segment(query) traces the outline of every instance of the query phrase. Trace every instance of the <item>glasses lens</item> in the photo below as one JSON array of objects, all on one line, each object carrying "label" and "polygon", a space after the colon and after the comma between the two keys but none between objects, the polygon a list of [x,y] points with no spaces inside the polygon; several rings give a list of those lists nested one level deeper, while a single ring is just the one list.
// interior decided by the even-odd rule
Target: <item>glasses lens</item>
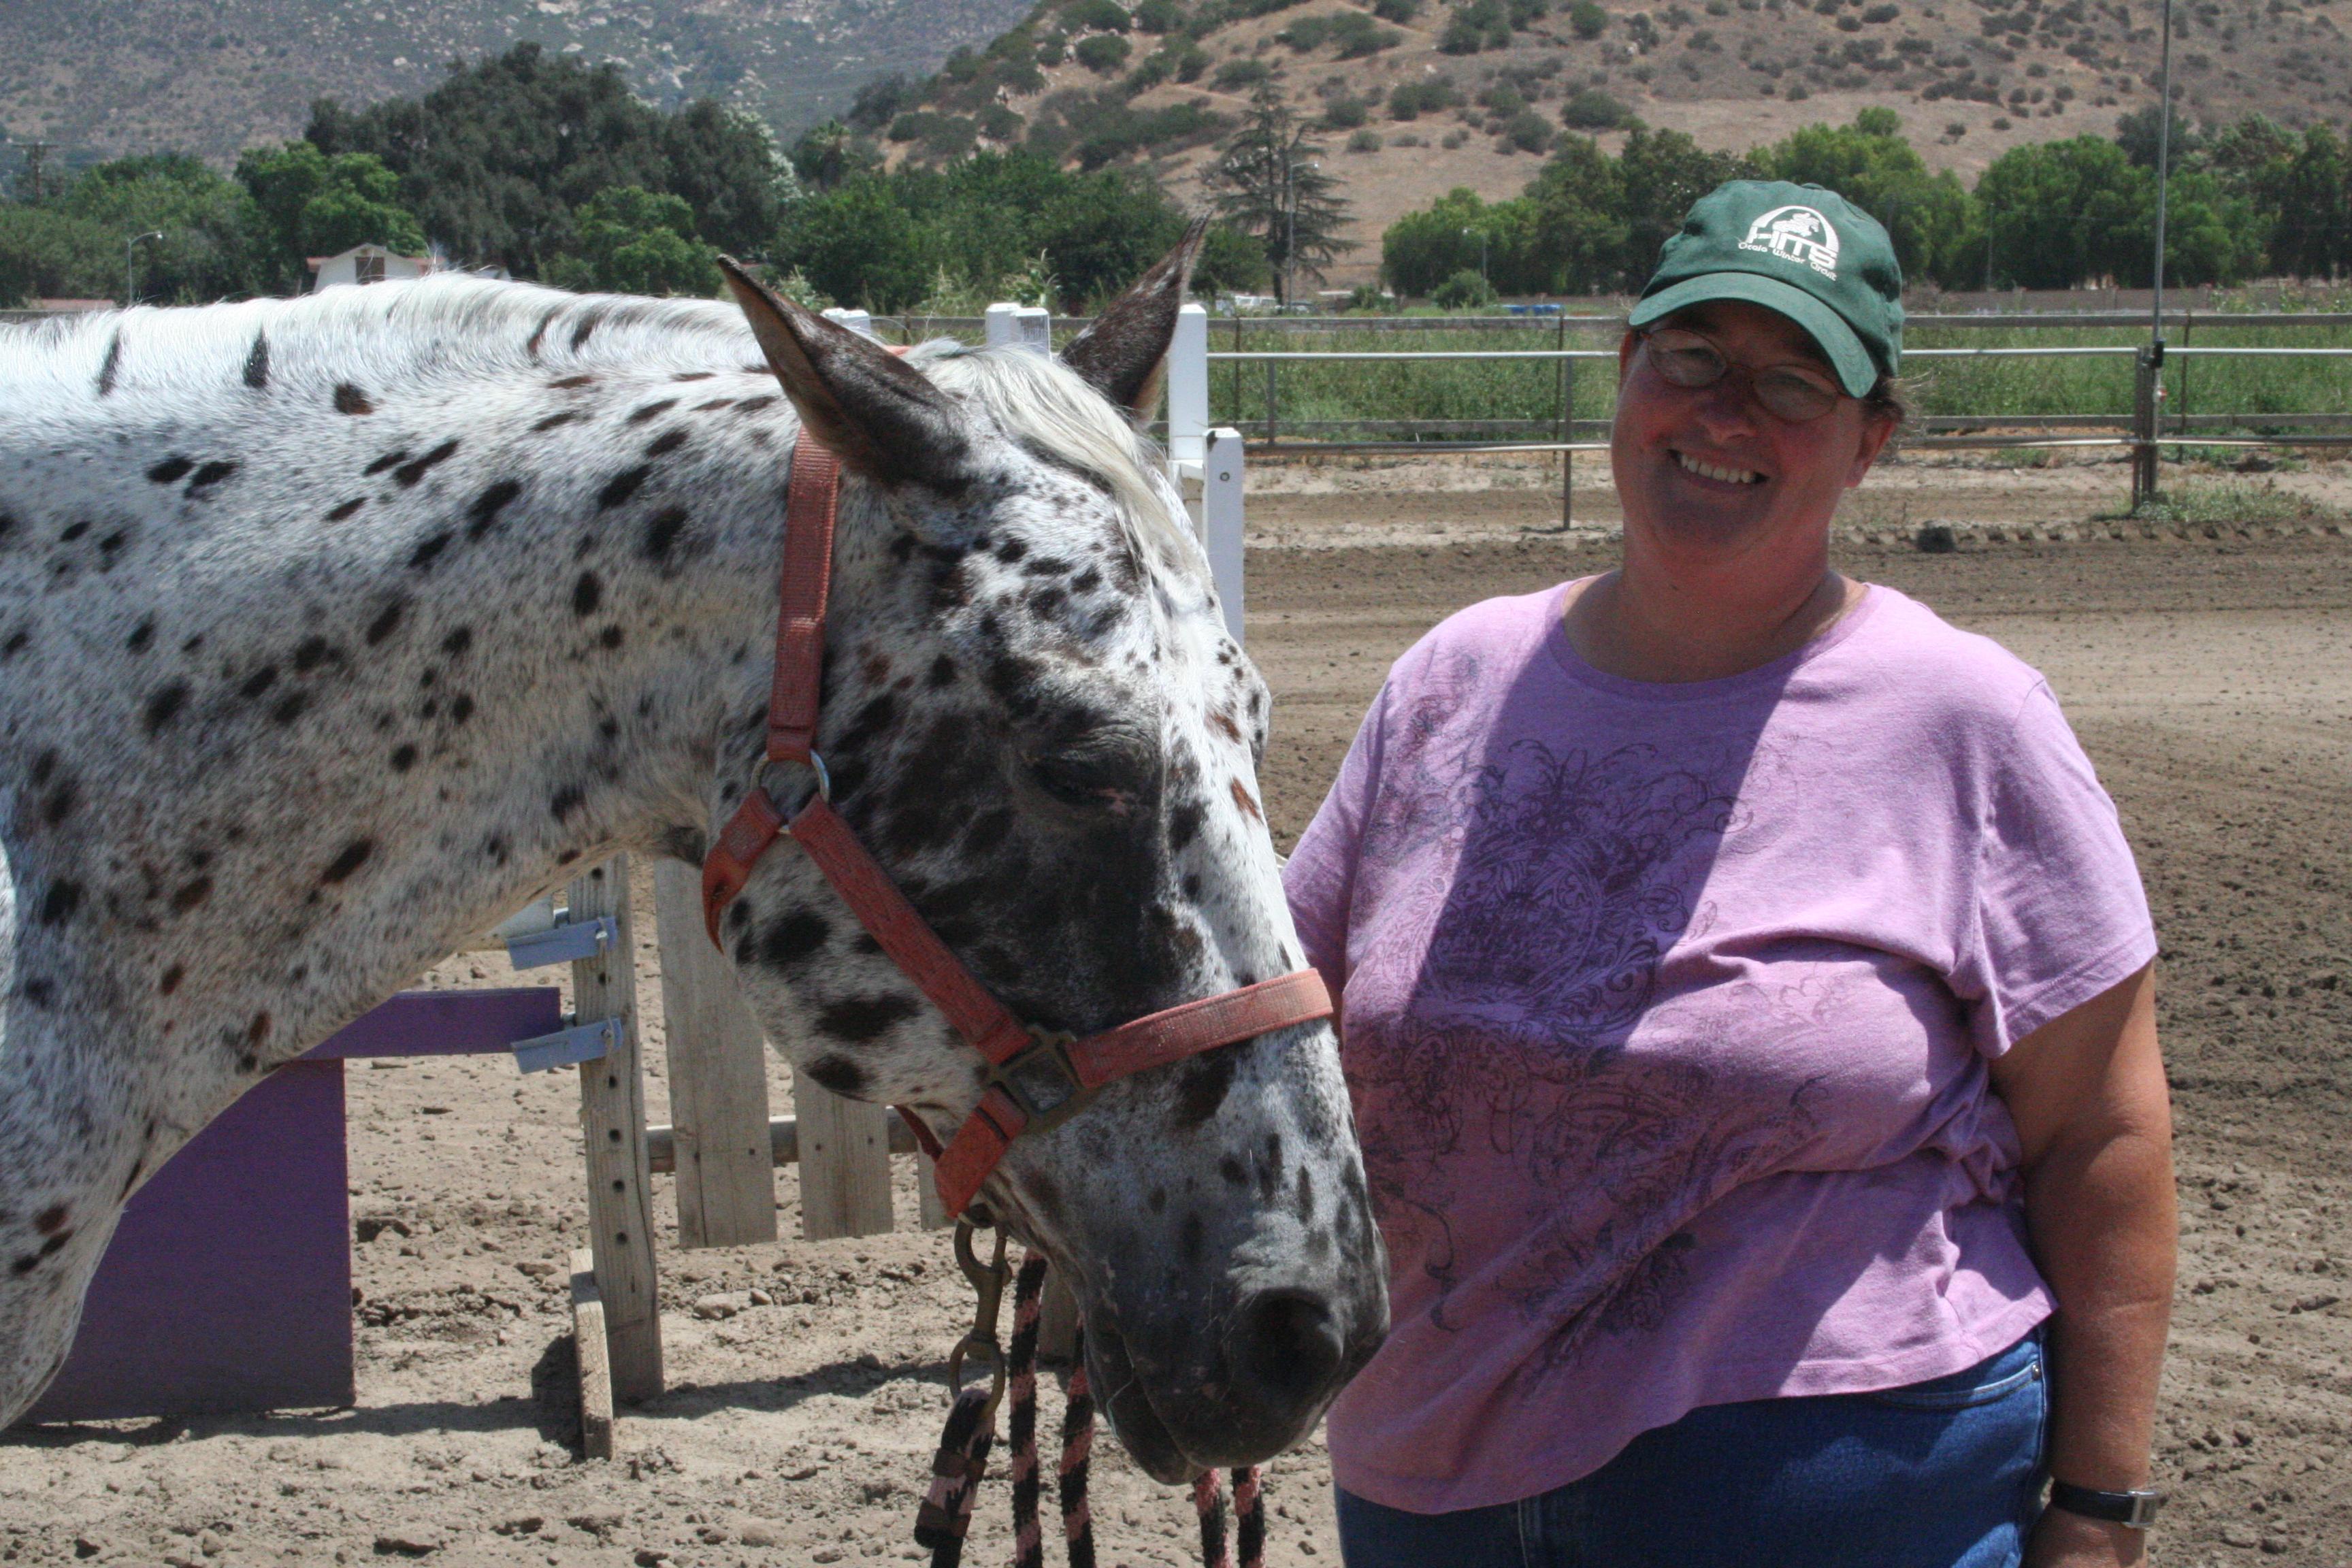
[{"label": "glasses lens", "polygon": [[1774,367],[1756,373],[1752,379],[1758,399],[1769,412],[1786,421],[1796,423],[1808,422],[1824,416],[1835,406],[1840,394],[1827,384],[1801,372],[1785,367]]},{"label": "glasses lens", "polygon": [[1707,341],[1690,333],[1669,330],[1652,333],[1647,342],[1653,363],[1662,376],[1674,384],[1689,389],[1712,385],[1727,373],[1728,363]]}]

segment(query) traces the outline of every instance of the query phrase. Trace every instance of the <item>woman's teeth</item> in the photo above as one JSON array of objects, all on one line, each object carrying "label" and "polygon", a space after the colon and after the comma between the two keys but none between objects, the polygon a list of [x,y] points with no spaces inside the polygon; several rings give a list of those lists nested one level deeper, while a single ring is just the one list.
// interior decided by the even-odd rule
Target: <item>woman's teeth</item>
[{"label": "woman's teeth", "polygon": [[1681,467],[1689,472],[1721,482],[1749,484],[1760,482],[1764,476],[1756,472],[1722,468],[1698,461],[1686,454],[1677,451],[1675,455]]}]

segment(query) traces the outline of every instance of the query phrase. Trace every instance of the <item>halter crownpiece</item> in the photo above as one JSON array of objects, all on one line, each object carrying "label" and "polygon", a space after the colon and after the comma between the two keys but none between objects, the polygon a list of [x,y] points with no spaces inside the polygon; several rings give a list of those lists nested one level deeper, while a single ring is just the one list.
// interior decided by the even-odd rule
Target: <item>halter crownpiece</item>
[{"label": "halter crownpiece", "polygon": [[824,637],[838,499],[839,460],[803,428],[796,440],[789,478],[776,656],[767,726],[765,763],[810,768],[817,787],[788,823],[758,776],[702,863],[703,901],[709,935],[722,950],[719,918],[746,884],[754,865],[779,837],[789,836],[811,858],[869,935],[988,1065],[988,1086],[972,1114],[945,1144],[907,1107],[897,1108],[935,1162],[936,1186],[949,1214],[961,1215],[1017,1136],[1052,1128],[1078,1111],[1108,1082],[1287,1026],[1328,1017],[1335,1010],[1320,975],[1310,968],[1181,1005],[1082,1039],[1022,1024],[948,949],[831,804],[829,776],[814,745],[821,708]]}]

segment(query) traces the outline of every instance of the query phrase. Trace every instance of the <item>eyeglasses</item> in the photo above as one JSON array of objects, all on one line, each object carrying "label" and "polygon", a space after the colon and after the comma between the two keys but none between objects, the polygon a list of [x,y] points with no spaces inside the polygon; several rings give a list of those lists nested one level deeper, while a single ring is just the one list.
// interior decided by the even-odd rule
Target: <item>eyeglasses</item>
[{"label": "eyeglasses", "polygon": [[1746,378],[1758,402],[1776,418],[1796,425],[1815,420],[1832,412],[1844,394],[1827,375],[1798,363],[1781,363],[1754,369],[1736,365],[1710,339],[1692,331],[1669,327],[1647,330],[1639,335],[1657,373],[1672,385],[1695,390],[1712,386],[1736,370]]}]

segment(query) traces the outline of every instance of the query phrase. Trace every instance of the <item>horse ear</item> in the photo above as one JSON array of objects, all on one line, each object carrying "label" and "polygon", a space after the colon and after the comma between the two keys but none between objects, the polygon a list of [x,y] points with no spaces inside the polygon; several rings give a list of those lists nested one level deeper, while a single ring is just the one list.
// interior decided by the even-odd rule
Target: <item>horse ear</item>
[{"label": "horse ear", "polygon": [[1192,221],[1177,246],[1141,277],[1135,285],[1103,310],[1093,323],[1062,352],[1063,361],[1109,400],[1140,419],[1155,404],[1169,347],[1189,280],[1210,220],[1204,216]]},{"label": "horse ear", "polygon": [[772,370],[811,435],[852,470],[887,485],[912,481],[940,489],[954,489],[967,475],[969,448],[960,411],[938,387],[884,347],[771,291],[730,258],[719,263]]}]

